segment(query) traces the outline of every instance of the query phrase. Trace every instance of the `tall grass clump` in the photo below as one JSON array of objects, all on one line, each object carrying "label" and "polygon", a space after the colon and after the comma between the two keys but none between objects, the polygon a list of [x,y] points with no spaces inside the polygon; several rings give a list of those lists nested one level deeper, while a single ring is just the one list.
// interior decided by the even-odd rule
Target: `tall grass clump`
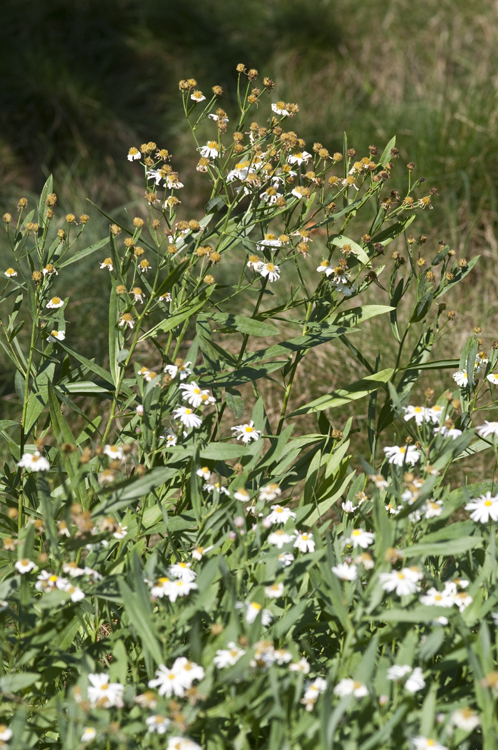
[{"label": "tall grass clump", "polygon": [[[271,748],[373,750],[377,748],[466,749],[496,747],[497,656],[495,647],[498,495],[495,486],[498,422],[482,419],[496,408],[498,344],[485,348],[478,328],[451,360],[438,356],[440,338],[453,330],[453,288],[468,277],[479,258],[462,258],[443,242],[433,254],[411,228],[418,211],[429,211],[437,191],[399,170],[396,139],[358,154],[346,142],[336,153],[317,141],[309,147],[290,126],[300,107],[275,96],[273,81],[238,65],[236,118],[219,107],[220,86],[204,93],[193,79],[179,81],[181,101],[193,142],[191,158],[210,196],[203,213],[189,214],[188,182],[163,144],[137,142],[128,150],[129,168],[142,171],[145,209],[116,220],[101,210],[109,232],[85,246],[89,215],[61,214],[51,177],[33,209],[25,197],[3,219],[10,255],[1,292],[0,343],[15,372],[10,418],[0,421],[4,461],[1,479],[1,674],[0,741],[4,748],[166,748],[170,750]],[[322,350],[333,352],[333,371],[310,402],[295,394],[296,382],[312,375]],[[77,287],[78,267],[92,261],[104,281],[85,300]],[[357,343],[372,320],[381,321],[384,351],[373,355]],[[108,350],[82,353],[71,336],[74,324],[86,326],[86,347],[105,330]],[[459,467],[478,452],[487,455],[486,475],[472,485]],[[356,362],[355,380],[342,377],[345,356]],[[83,312],[104,299],[106,316]],[[422,373],[431,385],[420,390]]]}]

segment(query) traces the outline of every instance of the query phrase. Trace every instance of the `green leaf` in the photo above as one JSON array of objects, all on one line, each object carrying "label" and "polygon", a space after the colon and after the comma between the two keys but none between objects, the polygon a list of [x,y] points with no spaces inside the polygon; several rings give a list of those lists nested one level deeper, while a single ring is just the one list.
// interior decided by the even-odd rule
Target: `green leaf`
[{"label": "green leaf", "polygon": [[141,641],[143,649],[153,658],[157,665],[163,663],[163,656],[159,644],[157,634],[151,622],[150,616],[150,612],[144,610],[142,601],[140,597],[132,591],[122,578],[118,578],[118,583],[123,602],[124,608],[129,618],[132,625]]},{"label": "green leaf", "polygon": [[356,332],[356,329],[343,326],[329,325],[316,334],[310,334],[290,339],[263,349],[247,353],[243,360],[244,365],[249,364],[254,364],[267,358],[284,355],[289,357],[293,352],[304,351],[327,342],[344,334]]},{"label": "green leaf", "polygon": [[396,136],[393,136],[385,148],[378,162],[382,167],[386,168],[386,166],[391,160],[391,150],[395,147],[396,143]]},{"label": "green leaf", "polygon": [[0,679],[0,692],[5,693],[13,693],[24,689],[32,685],[41,678],[38,673],[28,672],[23,673],[11,674],[3,675]]},{"label": "green leaf", "polygon": [[88,256],[93,253],[100,249],[109,243],[109,238],[107,237],[100,240],[96,243],[81,250],[74,255],[69,258],[58,265],[58,268],[61,269]]},{"label": "green leaf", "polygon": [[174,313],[167,318],[156,325],[151,329],[140,337],[139,343],[151,337],[160,333],[166,333],[172,330],[199,311],[206,303],[210,296],[215,290],[215,285],[203,290],[197,298],[197,301],[180,309],[183,311]]},{"label": "green leaf", "polygon": [[319,504],[316,509],[312,511],[311,515],[303,517],[300,522],[309,527],[314,526],[332,507],[342,495],[350,483],[355,477],[355,473],[352,472],[346,475],[337,490]]},{"label": "green leaf", "polygon": [[217,324],[229,329],[236,331],[243,334],[262,337],[266,337],[278,335],[279,331],[275,326],[264,323],[254,319],[232,314],[216,313],[207,316]]},{"label": "green leaf", "polygon": [[244,400],[239,392],[233,389],[227,388],[225,395],[226,403],[229,409],[233,412],[236,419],[240,419],[244,413]]},{"label": "green leaf", "polygon": [[410,226],[417,216],[413,214],[399,221],[387,228],[372,237],[371,242],[372,244],[381,243],[384,247],[395,239]]},{"label": "green leaf", "polygon": [[346,244],[351,246],[352,253],[354,254],[363,265],[370,265],[370,260],[365,250],[359,245],[351,239],[343,235],[339,234],[331,237],[329,241],[331,244],[341,248]]},{"label": "green leaf", "polygon": [[[366,306],[352,308],[336,315],[332,322],[335,325],[357,326],[364,321],[376,316],[390,312],[396,308],[384,305],[364,305]],[[349,330],[343,332],[349,334]]]},{"label": "green leaf", "polygon": [[39,201],[38,206],[38,222],[41,227],[45,226],[46,215],[48,207],[46,202],[48,197],[53,191],[53,177],[51,174],[46,181],[42,190]]},{"label": "green leaf", "polygon": [[437,618],[443,614],[448,617],[454,612],[448,608],[444,608],[436,606],[423,606],[416,606],[413,610],[405,609],[387,609],[380,615],[372,616],[367,618],[375,621],[409,623],[424,622],[428,622]]},{"label": "green leaf", "polygon": [[205,447],[200,449],[200,458],[207,460],[220,460],[224,461],[240,457],[247,454],[248,450],[243,444],[233,444],[220,442],[218,443],[210,443]]},{"label": "green leaf", "polygon": [[[417,364],[416,369],[419,370],[426,370],[449,369],[454,369],[459,367],[459,360],[453,360],[447,359],[445,360],[436,360],[432,362],[424,363]],[[413,364],[410,363],[406,365],[399,368],[401,370],[405,370],[409,368],[413,368]]]},{"label": "green leaf", "polygon": [[319,398],[307,404],[289,415],[291,417],[334,408],[345,405],[362,398],[374,391],[389,381],[395,371],[391,367],[356,381],[350,385]]},{"label": "green leaf", "polygon": [[268,362],[258,367],[243,366],[231,372],[225,373],[223,372],[212,375],[206,375],[198,379],[198,382],[201,387],[209,387],[213,388],[224,387],[233,387],[262,378],[266,378],[269,374],[282,368],[286,364],[285,360],[274,362]]},{"label": "green leaf", "polygon": [[68,346],[63,342],[59,341],[58,343],[65,351],[87,367],[90,371],[94,373],[111,385],[113,384],[113,380],[111,374],[91,360],[88,359]]},{"label": "green leaf", "polygon": [[119,374],[119,370],[117,358],[117,354],[119,350],[119,337],[118,320],[119,316],[118,303],[118,297],[114,284],[111,290],[109,305],[109,362],[112,378],[114,384],[118,383]]},{"label": "green leaf", "polygon": [[182,275],[185,271],[188,266],[189,262],[188,260],[184,260],[175,267],[169,274],[156,291],[154,296],[157,298],[164,295],[172,289],[175,283],[180,279]]},{"label": "green leaf", "polygon": [[483,545],[483,539],[480,537],[473,537],[468,536],[460,538],[456,538],[450,541],[431,543],[423,542],[404,548],[403,553],[405,557],[422,556],[434,555],[441,556],[451,556],[461,554],[475,548]]}]

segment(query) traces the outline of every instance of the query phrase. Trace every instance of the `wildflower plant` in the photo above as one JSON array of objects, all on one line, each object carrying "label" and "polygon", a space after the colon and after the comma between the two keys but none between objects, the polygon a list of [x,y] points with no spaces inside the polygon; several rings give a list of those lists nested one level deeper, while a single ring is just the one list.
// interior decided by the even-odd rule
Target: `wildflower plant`
[{"label": "wildflower plant", "polygon": [[[180,94],[192,134],[198,170],[211,191],[204,215],[186,219],[188,181],[175,170],[174,156],[154,143],[134,144],[129,152],[130,169],[144,169],[144,215],[110,224],[108,237],[81,249],[88,215],[59,217],[51,178],[33,210],[21,198],[16,216],[4,214],[5,231],[12,251],[1,295],[1,345],[16,370],[17,418],[0,422],[6,455],[0,487],[3,549],[0,603],[2,657],[0,739],[4,747],[148,747],[187,748],[419,748],[496,747],[496,607],[496,530],[498,498],[494,481],[498,424],[478,415],[496,406],[497,348],[486,351],[476,331],[456,361],[429,361],[432,350],[455,316],[438,300],[469,274],[477,259],[460,260],[443,244],[429,262],[423,241],[407,234],[418,210],[430,208],[434,190],[420,194],[421,183],[409,181],[405,195],[391,187],[399,160],[394,138],[379,155],[375,146],[361,159],[345,140],[343,151],[332,153],[322,144],[307,145],[287,124],[298,112],[298,105],[274,100],[272,80],[238,65],[238,111],[234,123],[219,106],[220,86],[204,94],[193,79],[180,81]],[[71,321],[77,313],[76,264],[91,255],[109,282],[108,356],[97,362],[80,354],[71,340]],[[361,377],[294,409],[295,375],[318,346],[355,356]],[[354,336],[374,316],[382,316],[396,356],[394,367],[371,362],[354,344]],[[369,456],[362,456],[363,473],[352,469],[353,416],[338,430],[329,420],[334,410],[364,399]],[[457,471],[460,460],[485,449],[494,457],[489,476],[472,486]],[[419,405],[409,402],[421,372],[456,370]],[[277,419],[269,419],[262,383],[279,389],[281,409]],[[317,420],[313,434],[299,429],[303,416]],[[368,304],[371,289],[384,293],[386,304]],[[461,480],[451,487],[447,472]]]}]

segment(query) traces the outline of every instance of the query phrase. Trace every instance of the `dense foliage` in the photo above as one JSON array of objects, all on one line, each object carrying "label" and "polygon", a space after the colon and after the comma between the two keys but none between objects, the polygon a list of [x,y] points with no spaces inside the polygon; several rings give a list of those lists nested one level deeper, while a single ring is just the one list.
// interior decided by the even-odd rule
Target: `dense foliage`
[{"label": "dense foliage", "polygon": [[[478,412],[495,406],[497,350],[484,351],[478,329],[455,360],[428,360],[455,316],[441,298],[470,273],[478,257],[468,261],[443,244],[433,253],[408,231],[417,210],[429,210],[435,191],[413,183],[403,195],[395,186],[397,150],[393,138],[379,154],[374,146],[362,157],[344,143],[343,152],[331,153],[320,142],[308,147],[287,125],[299,108],[272,95],[273,83],[240,66],[237,91],[239,111],[234,124],[218,106],[219,86],[207,97],[193,80],[180,81],[182,102],[195,144],[197,169],[212,192],[202,218],[178,221],[177,208],[186,191],[169,152],[152,142],[130,147],[128,159],[143,165],[148,222],[137,216],[119,224],[109,219],[109,236],[81,248],[89,216],[59,215],[51,177],[33,211],[24,198],[3,220],[12,255],[1,297],[1,345],[16,370],[17,418],[0,422],[6,449],[1,485],[1,742],[11,748],[148,747],[187,748],[333,748],[494,748],[496,741],[496,558],[494,460],[479,485],[468,485],[459,468],[461,459],[486,450],[496,458],[498,423],[483,421]],[[91,255],[109,281],[108,358],[99,362],[72,347],[70,322],[78,315],[79,296],[65,294],[76,267]],[[358,378],[304,405],[292,406],[297,369],[313,369],[317,348],[334,346],[338,369],[344,352],[357,358]],[[382,316],[396,363],[372,362],[355,346],[355,335],[375,316]],[[365,399],[364,417],[335,425],[334,410]],[[437,375],[422,404],[409,404],[421,372]],[[280,389],[280,415],[271,421],[265,404],[266,382]],[[369,442],[361,473],[351,466],[357,431]],[[374,287],[388,304],[364,304],[361,297]],[[275,304],[273,289],[282,286],[286,302]]]}]

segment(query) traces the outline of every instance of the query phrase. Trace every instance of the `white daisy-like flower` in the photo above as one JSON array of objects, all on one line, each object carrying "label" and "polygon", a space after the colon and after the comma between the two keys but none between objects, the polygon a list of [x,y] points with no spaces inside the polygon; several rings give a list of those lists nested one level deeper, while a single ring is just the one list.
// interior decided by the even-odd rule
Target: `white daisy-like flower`
[{"label": "white daisy-like flower", "polygon": [[313,552],[315,548],[315,543],[313,540],[313,534],[306,532],[296,532],[294,538],[294,547],[299,549],[299,551],[304,553],[309,552]]},{"label": "white daisy-like flower", "polygon": [[490,373],[487,375],[487,379],[491,384],[495,385],[498,385],[498,373]]},{"label": "white daisy-like flower", "polygon": [[263,278],[268,278],[269,282],[272,283],[280,278],[280,267],[270,262],[266,263],[262,263],[257,270]]},{"label": "white daisy-like flower", "polygon": [[301,186],[297,186],[291,191],[291,195],[299,199],[308,198],[310,193],[309,188],[308,188]]},{"label": "white daisy-like flower", "polygon": [[215,403],[215,399],[210,394],[208,390],[202,390],[194,381],[189,384],[182,384],[178,387],[183,391],[182,398],[195,408],[204,405]]},{"label": "white daisy-like flower", "polygon": [[177,444],[178,437],[173,433],[171,431],[167,430],[161,437],[166,441],[166,445],[168,448],[171,447],[175,447]]},{"label": "white daisy-like flower", "polygon": [[282,101],[278,101],[280,102],[274,103],[271,106],[272,111],[276,114],[283,117],[287,117],[291,115],[290,114],[285,108],[285,103]]},{"label": "white daisy-like flower", "polygon": [[32,561],[26,558],[22,558],[13,565],[20,574],[25,574],[30,572],[33,570],[37,569],[37,565]]},{"label": "white daisy-like flower", "polygon": [[319,696],[326,690],[327,684],[325,679],[318,677],[313,681],[306,684],[302,702],[308,711],[312,710]]},{"label": "white daisy-like flower", "polygon": [[251,419],[250,423],[236,426],[232,427],[233,436],[242,441],[242,443],[247,444],[252,441],[255,441],[259,439],[261,435],[261,431],[255,429],[253,421]]},{"label": "white daisy-like flower", "polygon": [[343,697],[349,695],[353,695],[358,698],[368,695],[368,688],[362,683],[349,678],[342,679],[335,687],[333,691],[336,696]]},{"label": "white daisy-like flower", "polygon": [[465,505],[465,509],[472,511],[470,517],[474,522],[486,523],[490,520],[494,521],[498,521],[498,496],[492,494],[488,491],[487,493],[473,500]]},{"label": "white daisy-like flower", "polygon": [[453,712],[451,716],[451,722],[460,729],[469,732],[473,730],[481,724],[479,716],[469,707],[464,707]]},{"label": "white daisy-like flower", "polygon": [[21,458],[17,465],[22,468],[28,469],[28,470],[36,472],[41,471],[48,471],[50,468],[50,463],[46,458],[42,456],[40,452],[36,451],[32,454],[28,453],[24,453]]},{"label": "white daisy-like flower", "polygon": [[210,479],[211,473],[209,468],[207,467],[202,467],[196,471],[196,475],[202,478],[207,481]]},{"label": "white daisy-like flower", "polygon": [[414,593],[420,589],[418,583],[424,575],[416,568],[402,568],[400,571],[394,570],[389,573],[381,573],[379,577],[383,590],[390,592],[394,592],[399,596],[409,595]]},{"label": "white daisy-like flower", "polygon": [[123,450],[120,446],[112,445],[105,445],[103,453],[113,460],[123,460],[124,456]]},{"label": "white daisy-like flower", "polygon": [[280,523],[286,523],[291,517],[294,521],[297,515],[291,509],[287,507],[283,507],[279,505],[275,505],[271,506],[271,512],[268,516],[266,520],[271,524]]},{"label": "white daisy-like flower", "polygon": [[209,141],[206,145],[199,148],[201,156],[208,158],[217,158],[220,154],[220,147],[217,141]]},{"label": "white daisy-like flower", "polygon": [[353,581],[357,579],[357,568],[355,564],[340,563],[340,564],[331,568],[332,572],[339,578],[346,581]]},{"label": "white daisy-like flower", "polygon": [[226,487],[222,486],[219,481],[212,481],[204,484],[203,489],[211,493],[215,492],[220,494],[224,494],[230,497],[230,492]]},{"label": "white daisy-like flower", "polygon": [[[178,173],[173,172],[165,176],[165,188],[173,190],[176,189],[180,189],[184,187],[184,184],[180,182],[178,178]],[[165,207],[169,204],[166,200]],[[188,230],[182,234],[187,234],[189,230]]]},{"label": "white daisy-like flower", "polygon": [[112,259],[110,258],[106,258],[100,265],[100,269],[108,269],[109,271],[113,271],[113,266]]},{"label": "white daisy-like flower", "polygon": [[259,499],[266,502],[270,502],[274,500],[281,495],[282,492],[280,488],[277,483],[272,483],[261,488],[260,487]]},{"label": "white daisy-like flower", "polygon": [[185,427],[193,428],[197,428],[202,424],[202,420],[199,416],[194,413],[193,409],[186,407],[179,407],[173,411],[173,415],[175,419],[179,419]]},{"label": "white daisy-like flower", "polygon": [[55,343],[57,341],[64,341],[66,337],[65,333],[66,332],[62,331],[53,330],[49,336],[47,337],[47,341],[51,343]]},{"label": "white daisy-like flower", "polygon": [[250,169],[251,165],[249,160],[246,160],[235,165],[235,168],[228,173],[226,182],[230,182],[236,179],[242,180],[242,181],[246,179],[250,171],[254,172],[255,171]]},{"label": "white daisy-like flower", "polygon": [[435,428],[434,431],[435,434],[440,434],[444,437],[453,439],[454,440],[461,436],[464,432],[462,430],[455,428],[449,428],[444,425],[443,426]]},{"label": "white daisy-like flower", "polygon": [[250,268],[256,272],[260,272],[259,271],[263,265],[263,261],[257,256],[255,255],[251,255],[247,263],[247,267]]},{"label": "white daisy-like flower", "polygon": [[308,661],[303,656],[299,661],[289,664],[289,670],[293,672],[308,674],[310,670],[310,665]]},{"label": "white daisy-like flower", "polygon": [[82,601],[86,596],[82,589],[78,587],[73,585],[68,581],[64,579],[59,578],[57,588],[65,592],[70,594],[71,601],[74,602]]},{"label": "white daisy-like flower", "polygon": [[453,601],[458,608],[460,612],[463,612],[465,608],[471,604],[473,600],[471,596],[464,591],[462,591],[452,595]]},{"label": "white daisy-like flower", "polygon": [[342,503],[341,505],[342,509],[345,513],[351,513],[358,509],[358,507],[353,504],[351,500],[347,500],[347,501]]},{"label": "white daisy-like flower", "polygon": [[7,278],[11,278],[17,276],[18,274],[18,272],[14,269],[10,267],[4,272],[4,274]]},{"label": "white daisy-like flower", "polygon": [[141,154],[139,150],[135,147],[131,147],[128,153],[127,158],[129,161],[138,160],[141,158]]},{"label": "white daisy-like flower", "polygon": [[324,259],[320,262],[320,264],[316,269],[318,273],[324,273],[328,277],[334,273],[334,268],[330,266],[330,262],[328,260]]},{"label": "white daisy-like flower", "polygon": [[197,575],[194,571],[191,570],[191,563],[178,562],[172,565],[169,569],[169,574],[180,580],[188,582],[194,581]]},{"label": "white daisy-like flower", "polygon": [[425,736],[418,736],[412,739],[415,750],[448,750],[448,748],[442,745],[434,739],[423,737]]},{"label": "white daisy-like flower", "polygon": [[477,428],[477,432],[479,436],[484,438],[486,437],[498,435],[498,422],[491,422],[486,420],[483,425],[482,425]]},{"label": "white daisy-like flower", "polygon": [[213,545],[210,546],[205,548],[201,546],[199,546],[192,551],[192,557],[197,560],[200,561],[206,553],[213,549]]},{"label": "white daisy-like flower", "polygon": [[420,597],[420,601],[423,605],[428,606],[452,607],[454,603],[451,596],[447,590],[442,592],[438,591],[435,587],[431,587],[424,595]]},{"label": "white daisy-like flower", "polygon": [[218,649],[214,658],[213,657],[213,662],[218,669],[222,669],[233,665],[245,654],[245,650],[241,649],[233,642],[229,642],[227,649]]},{"label": "white daisy-like flower", "polygon": [[300,165],[307,161],[311,158],[311,154],[305,151],[296,151],[288,156],[287,160],[289,164],[295,164]]},{"label": "white daisy-like flower", "polygon": [[174,603],[178,597],[188,596],[192,590],[196,590],[198,587],[196,583],[190,581],[186,581],[179,579],[171,582],[167,589],[167,593],[166,594],[170,601],[170,602]]},{"label": "white daisy-like flower", "polygon": [[47,264],[45,268],[42,270],[43,276],[47,276],[58,275],[58,272],[55,267],[51,264]]},{"label": "white daisy-like flower", "polygon": [[[294,561],[294,559],[295,559],[293,554],[289,552],[283,552],[278,555],[278,561],[282,566],[283,567],[287,567],[291,565]],[[274,533],[278,534],[278,532]]]},{"label": "white daisy-like flower", "polygon": [[158,301],[163,302],[171,302],[172,300],[171,294],[168,291],[166,294],[159,296]]},{"label": "white daisy-like flower", "polygon": [[419,460],[422,454],[412,445],[405,445],[403,446],[397,446],[385,447],[384,451],[390,463],[398,466],[402,466],[405,463],[412,465],[416,464]]},{"label": "white daisy-like flower", "polygon": [[179,671],[175,669],[175,665],[170,669],[164,665],[160,665],[156,672],[156,678],[148,681],[148,687],[153,688],[158,688],[158,692],[160,696],[165,696],[169,698],[173,695],[182,698],[185,694],[185,686],[183,677]]},{"label": "white daisy-like flower", "polygon": [[221,121],[219,122],[227,123],[229,122],[229,118],[225,116],[225,117],[217,115],[217,114],[212,113],[208,115],[208,118],[211,119],[216,122]]},{"label": "white daisy-like flower", "polygon": [[152,715],[146,719],[146,724],[148,727],[148,731],[152,733],[156,733],[160,735],[164,734],[167,730],[171,722],[169,719],[160,715]]},{"label": "white daisy-like flower", "polygon": [[95,728],[91,727],[85,727],[82,734],[81,738],[81,742],[89,742],[93,740],[97,736],[97,732]]},{"label": "white daisy-like flower", "polygon": [[408,665],[394,665],[388,669],[386,675],[388,680],[400,680],[404,678],[408,674],[412,671],[412,667]]},{"label": "white daisy-like flower", "polygon": [[203,750],[199,745],[188,738],[176,736],[169,738],[168,743],[166,750]]},{"label": "white daisy-like flower", "polygon": [[190,361],[179,365],[166,365],[164,369],[165,373],[169,374],[172,379],[176,378],[178,374],[181,381],[188,379],[187,378],[191,375],[192,371],[190,368],[191,363]]},{"label": "white daisy-like flower", "polygon": [[284,584],[281,582],[277,583],[273,583],[272,585],[265,587],[264,592],[265,590],[265,595],[269,598],[279,598],[283,596],[284,590]]},{"label": "white daisy-like flower", "polygon": [[109,676],[104,672],[99,674],[89,674],[88,679],[91,684],[88,688],[87,692],[89,701],[93,707],[97,706],[101,708],[108,708],[114,706],[121,708],[123,705],[122,697],[124,686],[120,683],[109,683]]},{"label": "white daisy-like flower", "polygon": [[271,206],[276,204],[278,198],[282,197],[282,194],[278,192],[276,187],[268,187],[264,192],[260,194],[260,198],[263,202],[267,203]]},{"label": "white daisy-like flower", "polygon": [[129,313],[123,313],[120,317],[119,326],[122,327],[128,327],[131,329],[133,329],[135,325],[135,322],[132,315]]},{"label": "white daisy-like flower", "polygon": [[259,250],[266,248],[270,248],[272,250],[281,247],[288,242],[288,238],[285,234],[278,237],[272,233],[267,233],[264,240],[260,241],[257,246]]},{"label": "white daisy-like flower", "polygon": [[[466,370],[463,369],[453,374],[453,378],[459,387],[464,388],[468,386],[468,375]],[[475,383],[475,380],[472,382]]]},{"label": "white daisy-like flower", "polygon": [[422,669],[419,667],[415,668],[406,681],[404,686],[407,691],[411,693],[417,692],[423,689],[427,685],[423,677]]},{"label": "white daisy-like flower", "polygon": [[199,103],[205,100],[206,98],[202,93],[201,91],[197,90],[196,90],[191,94],[190,98],[197,103]]},{"label": "white daisy-like flower", "polygon": [[240,488],[234,492],[234,498],[240,502],[244,503],[249,501],[250,499],[250,495],[248,491],[243,487]]},{"label": "white daisy-like flower", "polygon": [[199,681],[203,679],[205,675],[205,672],[203,667],[190,660],[185,657],[178,657],[173,664],[173,669],[179,673],[181,678],[183,681],[186,689],[189,689],[192,685],[194,681]]},{"label": "white daisy-like flower", "polygon": [[157,582],[151,589],[151,597],[158,598],[169,597],[170,590],[173,582],[169,578],[165,577],[160,577]]},{"label": "white daisy-like flower", "polygon": [[428,519],[438,517],[442,514],[443,510],[443,501],[434,501],[428,500],[425,506],[425,518]]},{"label": "white daisy-like flower", "polygon": [[346,538],[343,543],[346,545],[352,545],[354,549],[358,547],[365,549],[369,547],[373,543],[375,538],[375,534],[371,532],[366,531],[360,528],[358,529],[353,529],[350,537]]},{"label": "white daisy-like flower", "polygon": [[267,626],[272,622],[273,617],[272,613],[268,610],[263,608],[262,605],[256,602],[250,602],[246,605],[246,609],[245,618],[247,623],[250,624],[254,622],[261,611],[261,621],[263,626]]},{"label": "white daisy-like flower", "polygon": [[428,412],[429,410],[424,407],[418,406],[414,406],[410,405],[404,408],[405,413],[404,418],[405,421],[409,421],[410,419],[414,418],[417,425],[421,425],[430,418]]},{"label": "white daisy-like flower", "polygon": [[46,307],[52,309],[56,309],[61,307],[64,305],[64,301],[61,298],[57,297],[52,297],[46,305]]},{"label": "white daisy-like flower", "polygon": [[279,549],[282,549],[282,547],[292,541],[293,537],[281,529],[279,529],[269,534],[268,539],[268,543],[275,546]]},{"label": "white daisy-like flower", "polygon": [[357,565],[362,565],[366,570],[370,570],[374,568],[375,563],[372,557],[369,553],[363,552],[356,556],[353,561]]},{"label": "white daisy-like flower", "polygon": [[441,417],[444,412],[444,407],[437,404],[427,409],[427,415],[431,421],[435,424],[439,424]]}]

